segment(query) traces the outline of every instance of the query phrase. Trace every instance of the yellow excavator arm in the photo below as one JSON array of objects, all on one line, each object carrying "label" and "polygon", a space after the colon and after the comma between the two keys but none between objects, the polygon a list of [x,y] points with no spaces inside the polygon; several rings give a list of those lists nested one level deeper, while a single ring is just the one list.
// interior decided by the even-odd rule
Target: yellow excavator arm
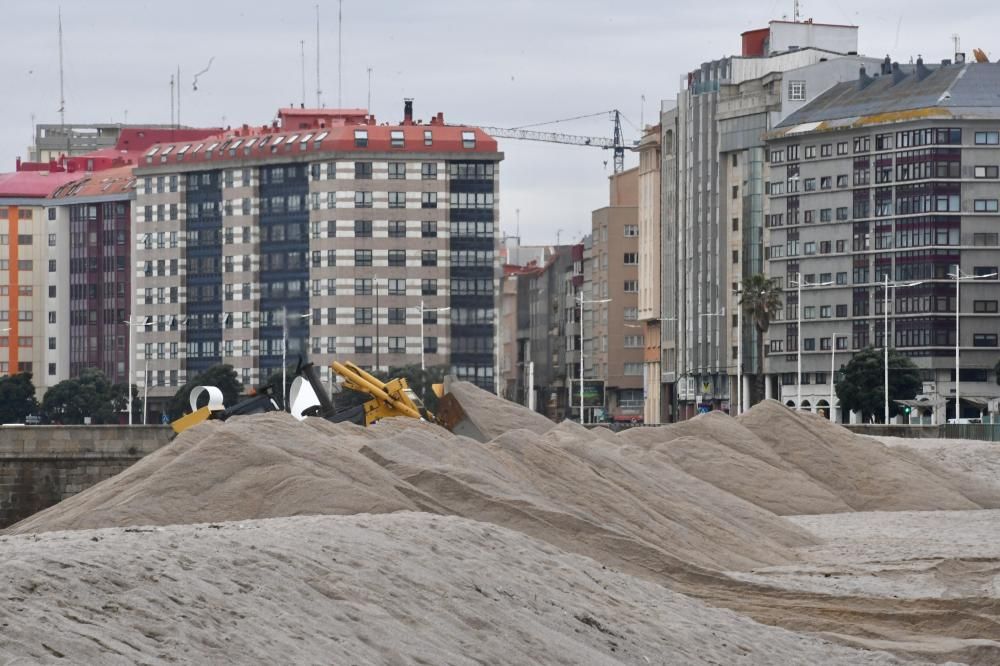
[{"label": "yellow excavator arm", "polygon": [[435,421],[434,415],[427,411],[419,398],[409,387],[405,378],[397,378],[384,382],[363,370],[353,363],[333,361],[331,369],[344,379],[343,387],[372,397],[364,404],[365,418],[365,425],[369,425],[383,418],[398,416],[404,416],[431,421]]}]

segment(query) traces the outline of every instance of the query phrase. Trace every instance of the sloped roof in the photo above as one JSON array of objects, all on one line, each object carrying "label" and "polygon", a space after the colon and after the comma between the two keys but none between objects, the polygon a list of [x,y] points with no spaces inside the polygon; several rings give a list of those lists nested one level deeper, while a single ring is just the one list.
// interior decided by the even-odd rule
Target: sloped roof
[{"label": "sloped roof", "polygon": [[53,194],[54,198],[108,196],[119,195],[123,198],[127,197],[134,188],[135,180],[133,173],[134,166],[129,165],[86,174],[78,180],[67,184],[61,187]]},{"label": "sloped roof", "polygon": [[835,85],[812,102],[792,114],[778,125],[778,129],[788,129],[800,125],[844,120],[849,124],[876,121],[878,116],[896,114],[895,119],[906,119],[909,113],[916,117],[1000,117],[1000,63],[964,63],[924,68],[921,63],[913,67],[901,67],[898,73],[876,76],[866,85],[860,85],[860,79]]},{"label": "sloped roof", "polygon": [[57,172],[51,173],[45,172],[19,171],[10,173],[0,174],[0,198],[46,198],[51,196],[58,188],[67,183],[81,178],[81,174],[77,173]]}]

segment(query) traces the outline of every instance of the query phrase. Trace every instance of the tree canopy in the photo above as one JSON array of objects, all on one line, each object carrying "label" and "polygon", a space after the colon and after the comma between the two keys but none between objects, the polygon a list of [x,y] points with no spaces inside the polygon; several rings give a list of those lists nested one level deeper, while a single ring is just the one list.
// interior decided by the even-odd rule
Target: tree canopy
[{"label": "tree canopy", "polygon": [[[42,411],[48,419],[54,422],[66,424],[83,424],[88,416],[92,424],[109,424],[118,423],[127,416],[127,389],[125,384],[111,384],[110,380],[99,369],[89,368],[83,370],[78,377],[62,381],[47,390],[42,401]],[[133,404],[133,409],[141,409],[140,405]],[[136,393],[133,386],[133,398]]]},{"label": "tree canopy", "polygon": [[[198,386],[216,386],[222,393],[225,406],[230,407],[238,402],[243,391],[243,387],[233,366],[226,364],[222,364],[213,366],[191,379],[178,390],[171,402],[169,408],[169,415],[175,419],[190,411],[189,397],[192,390]],[[207,397],[201,400],[207,404]]]},{"label": "tree canopy", "polygon": [[23,423],[27,416],[38,411],[39,405],[35,397],[35,388],[32,381],[32,373],[20,373],[0,378],[0,423]]},{"label": "tree canopy", "polygon": [[[884,350],[869,347],[855,354],[849,363],[842,368],[842,376],[835,386],[837,395],[843,409],[861,412],[866,422],[874,415],[879,421],[883,418],[884,406]],[[891,347],[888,354],[889,365],[889,408],[890,418],[896,416],[900,411],[894,400],[912,399],[920,392],[922,385],[918,369],[911,359]]]}]

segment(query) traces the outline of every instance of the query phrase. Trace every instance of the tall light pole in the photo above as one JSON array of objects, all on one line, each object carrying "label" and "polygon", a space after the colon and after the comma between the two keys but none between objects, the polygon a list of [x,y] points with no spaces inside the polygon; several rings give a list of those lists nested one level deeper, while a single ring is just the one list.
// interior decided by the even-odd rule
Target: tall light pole
[{"label": "tall light pole", "polygon": [[[153,323],[149,317],[144,317],[142,323],[134,322],[135,316],[130,316],[128,320],[121,323],[128,325],[129,329],[128,343],[129,347],[129,354],[128,365],[129,379],[127,383],[127,406],[129,415],[128,420],[129,426],[133,425],[132,394],[132,385],[134,381],[134,371],[133,367],[135,351],[134,334],[137,326],[141,326],[145,328]],[[147,383],[147,379],[144,375],[144,389]],[[145,401],[144,403],[144,420],[145,418]],[[148,369],[148,357],[146,363]]]},{"label": "tall light pole", "polygon": [[803,283],[801,273],[797,273],[795,282],[797,286],[797,390],[796,411],[801,410],[802,400],[802,312],[802,290],[803,286],[807,287],[828,286],[834,283],[831,281],[816,283]]},{"label": "tall light pole", "polygon": [[888,272],[884,277],[884,332],[883,336],[884,350],[884,422],[887,426],[889,422],[889,360],[888,356],[889,344],[889,319],[888,315],[890,300],[890,289],[911,287],[923,284],[923,281],[919,281],[907,283],[890,282]]},{"label": "tall light pole", "polygon": [[955,320],[955,420],[957,424],[960,417],[960,324],[960,284],[962,280],[988,279],[997,277],[998,273],[993,273],[981,275],[963,275],[960,265],[956,264],[954,273],[949,275],[949,277],[954,277],[956,289]]},{"label": "tall light pole", "polygon": [[609,302],[613,299],[584,300],[582,291],[577,298],[580,311],[579,329],[580,337],[580,359],[579,364],[580,368],[579,379],[579,394],[580,422],[582,426],[585,423],[584,412],[584,328],[583,324],[584,318],[584,303],[596,304]]},{"label": "tall light pole", "polygon": [[424,335],[424,312],[446,312],[450,310],[450,307],[431,308],[425,308],[423,299],[421,301],[418,307],[420,314],[420,328],[421,370],[426,371],[425,362]]}]

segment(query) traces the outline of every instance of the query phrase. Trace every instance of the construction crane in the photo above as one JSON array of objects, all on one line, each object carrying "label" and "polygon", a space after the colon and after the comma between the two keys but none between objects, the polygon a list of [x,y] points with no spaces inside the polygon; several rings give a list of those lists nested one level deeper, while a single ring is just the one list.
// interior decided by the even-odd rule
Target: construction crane
[{"label": "construction crane", "polygon": [[[494,137],[521,140],[537,141],[582,146],[590,146],[613,150],[614,155],[613,168],[616,174],[624,171],[624,150],[635,150],[635,146],[627,146],[624,141],[621,123],[621,114],[618,109],[608,111],[556,121],[514,128],[503,128],[480,126],[482,130]],[[612,138],[595,137],[535,131],[526,128],[597,116],[610,114],[613,121],[613,134]]]}]

